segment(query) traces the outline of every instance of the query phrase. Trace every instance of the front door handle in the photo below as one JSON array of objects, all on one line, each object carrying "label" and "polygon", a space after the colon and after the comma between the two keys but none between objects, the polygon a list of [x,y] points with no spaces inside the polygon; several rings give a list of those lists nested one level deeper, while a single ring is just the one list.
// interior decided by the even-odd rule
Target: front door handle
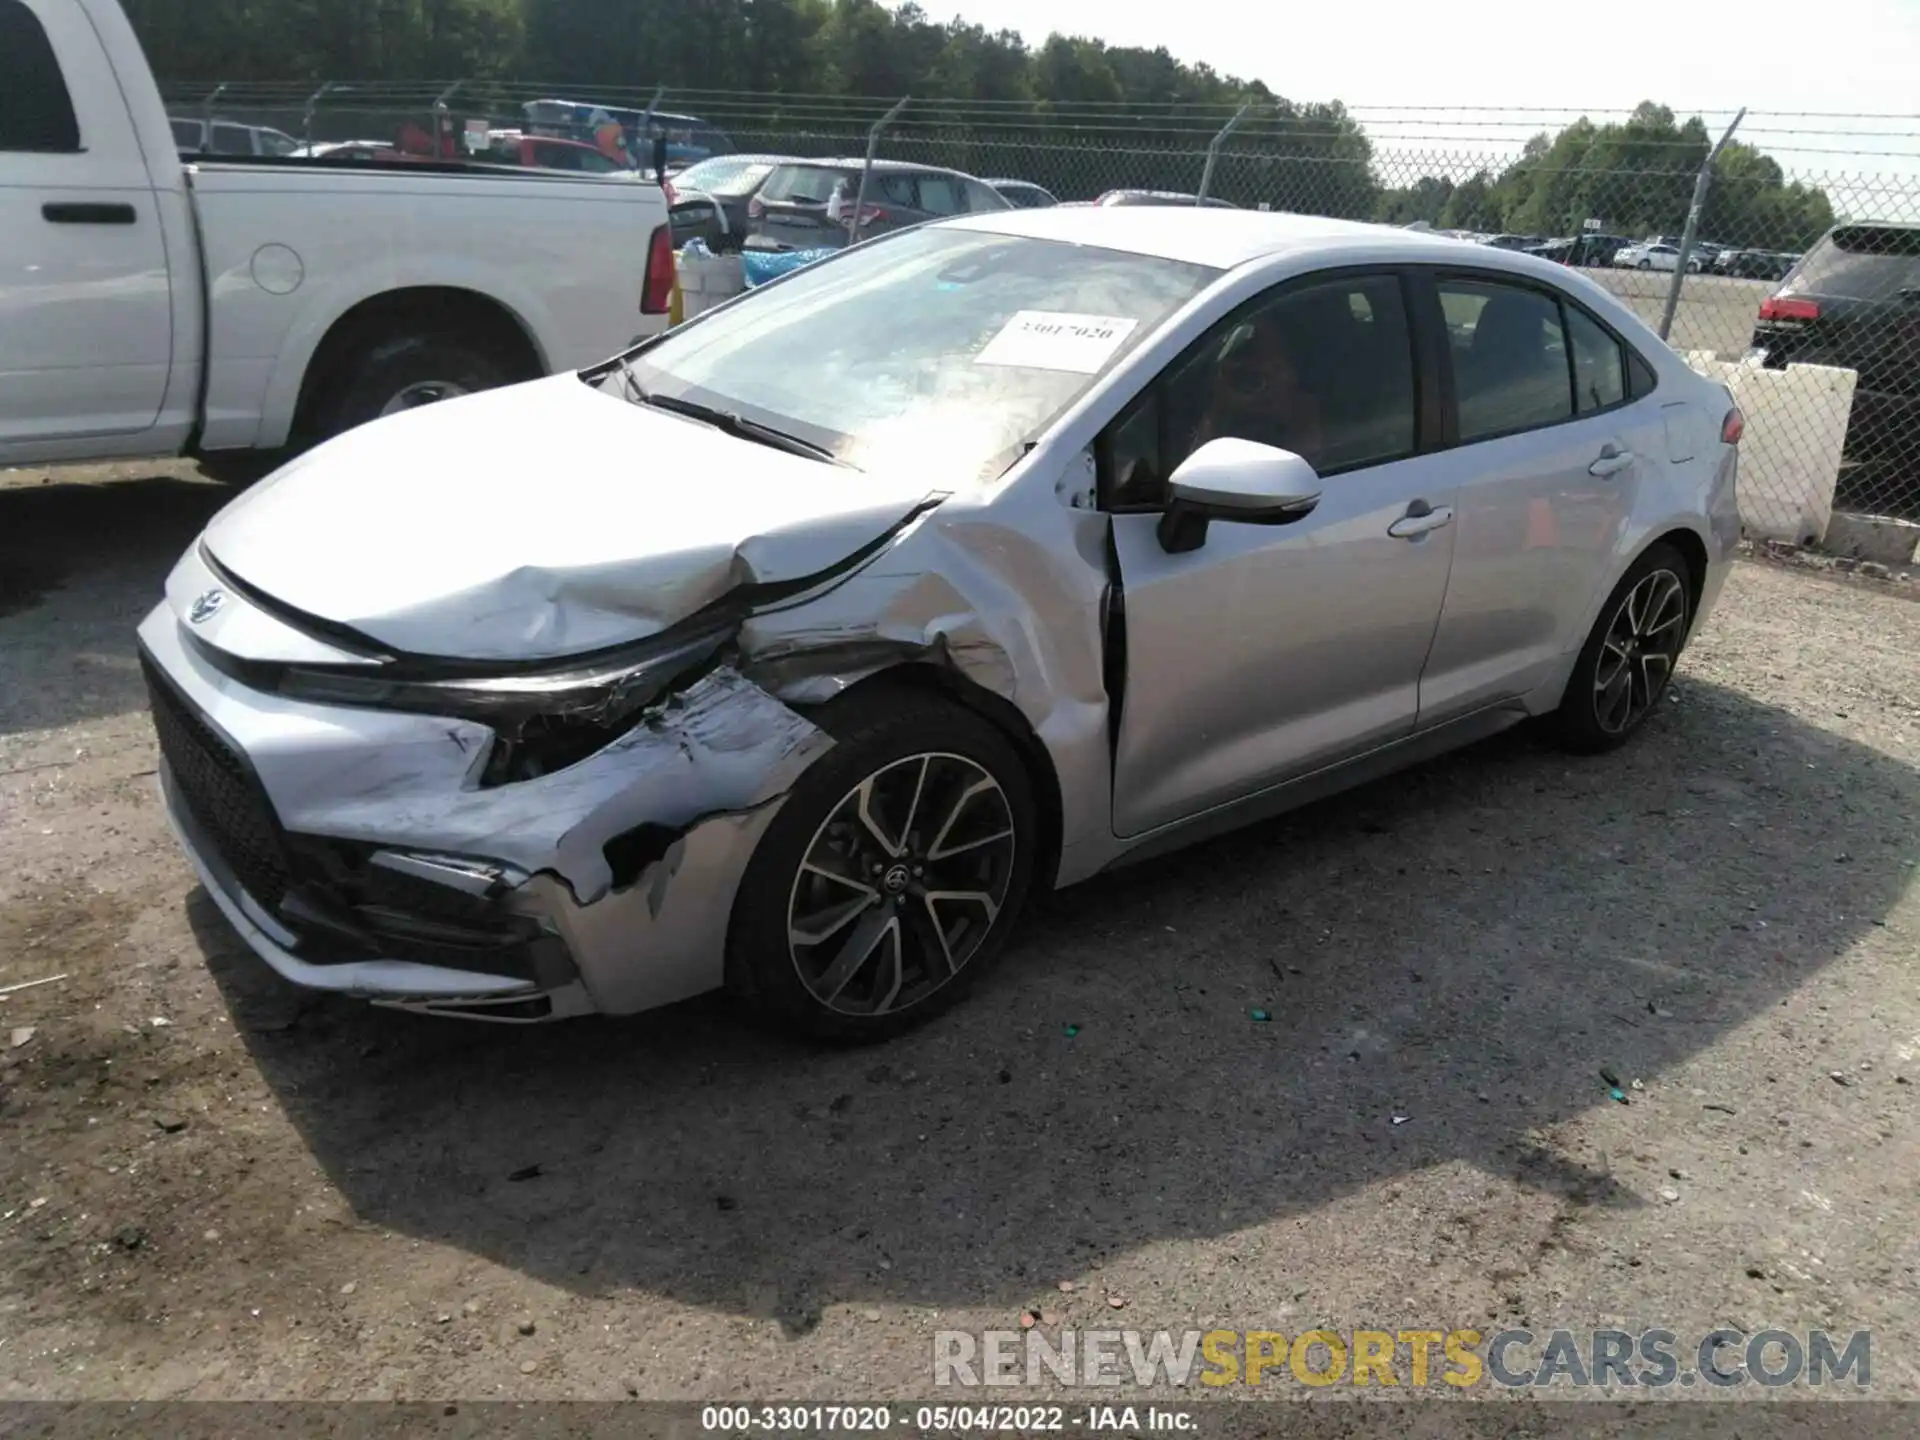
[{"label": "front door handle", "polygon": [[1588,467],[1590,474],[1597,477],[1609,477],[1629,467],[1635,460],[1634,453],[1610,443],[1604,446],[1599,456]]},{"label": "front door handle", "polygon": [[1392,537],[1413,540],[1444,527],[1452,522],[1455,513],[1451,506],[1432,507],[1423,501],[1414,501],[1404,516],[1389,526],[1388,534]]},{"label": "front door handle", "polygon": [[88,224],[131,225],[136,223],[136,212],[132,204],[118,203],[53,202],[42,205],[42,215],[47,222],[58,224]]}]

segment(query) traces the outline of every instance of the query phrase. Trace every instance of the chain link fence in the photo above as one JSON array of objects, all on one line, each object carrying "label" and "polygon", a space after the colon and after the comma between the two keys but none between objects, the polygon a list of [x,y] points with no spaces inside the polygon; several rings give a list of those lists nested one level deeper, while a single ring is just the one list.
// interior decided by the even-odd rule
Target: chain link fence
[{"label": "chain link fence", "polygon": [[[1741,484],[1743,517],[1754,536],[1817,544],[1834,509],[1920,522],[1920,143],[1920,117],[1743,115],[1723,149],[1702,123],[1644,106],[1627,116],[1546,118],[1509,112],[1350,111],[1340,106],[1138,106],[756,95],[640,89],[592,95],[624,128],[635,162],[646,165],[644,132],[668,139],[679,163],[716,149],[806,158],[860,158],[874,126],[885,120],[878,155],[1040,185],[1063,202],[1086,202],[1120,189],[1207,195],[1237,206],[1424,227],[1503,248],[1529,250],[1573,267],[1621,299],[1702,371],[1727,383],[1747,417]],[[439,85],[171,86],[173,114],[277,128],[300,142],[439,137],[451,154],[470,126],[553,134],[557,87],[465,81]],[[572,138],[593,141],[591,127],[576,125]]]}]

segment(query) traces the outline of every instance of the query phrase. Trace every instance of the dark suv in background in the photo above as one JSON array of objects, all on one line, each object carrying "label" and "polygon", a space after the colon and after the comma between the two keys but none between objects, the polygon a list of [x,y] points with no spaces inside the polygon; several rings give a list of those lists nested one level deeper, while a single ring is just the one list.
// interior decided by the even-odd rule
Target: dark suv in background
[{"label": "dark suv in background", "polygon": [[[770,173],[747,205],[749,249],[803,249],[840,247],[850,242],[852,213],[860,192],[863,158],[796,161],[778,166]],[[939,218],[1014,208],[987,183],[957,171],[899,161],[875,160],[869,178],[857,232],[862,239]],[[840,190],[842,219],[832,219],[835,190]]]},{"label": "dark suv in background", "polygon": [[1842,508],[1865,508],[1906,519],[1920,519],[1920,224],[1873,222],[1836,225],[1792,269],[1777,291],[1762,303],[1751,343],[1769,369],[1796,363],[1851,368],[1858,373],[1836,502]]}]

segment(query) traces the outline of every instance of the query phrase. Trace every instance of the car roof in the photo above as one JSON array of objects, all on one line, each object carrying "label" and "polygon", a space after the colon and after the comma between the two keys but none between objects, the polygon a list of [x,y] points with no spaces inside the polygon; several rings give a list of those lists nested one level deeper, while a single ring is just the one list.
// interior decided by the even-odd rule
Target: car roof
[{"label": "car roof", "polygon": [[[1087,205],[998,212],[955,218],[937,223],[1097,246],[1225,269],[1284,253],[1339,255],[1361,247],[1407,260],[1426,259],[1459,263],[1469,243],[1431,232],[1408,231],[1399,227],[1292,213],[1177,206],[1106,207]],[[1472,245],[1472,264],[1504,267],[1535,275],[1559,275],[1560,267],[1512,252]]]},{"label": "car roof", "polygon": [[707,157],[686,168],[690,170],[699,166],[718,165],[726,163],[783,165],[788,164],[807,163],[803,157],[782,154],[730,152]]},{"label": "car roof", "polygon": [[[900,160],[876,159],[871,164],[876,173],[891,173],[908,172],[948,175],[964,179],[975,178],[962,172],[935,165]],[[793,158],[782,163],[832,169],[862,169],[867,163],[864,157],[834,157],[830,158]]]}]

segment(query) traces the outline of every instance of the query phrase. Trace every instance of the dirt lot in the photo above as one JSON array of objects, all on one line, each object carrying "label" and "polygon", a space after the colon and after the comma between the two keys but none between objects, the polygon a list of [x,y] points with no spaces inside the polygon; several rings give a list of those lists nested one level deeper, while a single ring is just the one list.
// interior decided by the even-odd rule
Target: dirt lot
[{"label": "dirt lot", "polygon": [[[1779,288],[1776,282],[1700,274],[1686,277],[1669,340],[1679,351],[1702,350],[1717,352],[1722,359],[1738,360],[1748,349],[1760,303]],[[1596,267],[1580,270],[1629,305],[1644,322],[1657,329],[1671,283],[1672,273]]]},{"label": "dirt lot", "polygon": [[1743,563],[1653,729],[1619,756],[1574,764],[1517,734],[1297,816],[1050,899],[992,985],[935,1027],[882,1050],[817,1054],[762,1039],[707,1001],[641,1020],[513,1030],[406,1017],[296,996],[242,950],[173,849],[153,794],[154,754],[129,638],[170,563],[226,492],[196,479],[0,476],[0,985],[66,976],[0,999],[0,1397],[904,1397],[928,1393],[933,1331],[1011,1326],[1029,1305],[1050,1325],[1255,1328],[1472,1326],[1871,1327],[1876,1391],[1920,1396],[1920,994],[1914,982],[1920,935],[1920,606],[1899,593]]}]

